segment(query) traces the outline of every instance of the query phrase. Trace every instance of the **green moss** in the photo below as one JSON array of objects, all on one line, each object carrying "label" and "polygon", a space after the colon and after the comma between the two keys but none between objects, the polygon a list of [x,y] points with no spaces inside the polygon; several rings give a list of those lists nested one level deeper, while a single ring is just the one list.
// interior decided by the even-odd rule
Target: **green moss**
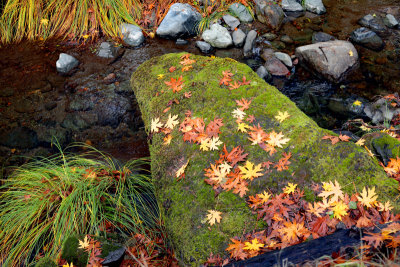
[{"label": "green moss", "polygon": [[84,267],[87,265],[88,259],[88,253],[83,250],[78,248],[79,246],[79,239],[84,239],[76,236],[71,236],[66,239],[66,240],[63,246],[62,252],[62,256],[61,257],[69,263],[71,263],[71,262],[76,266],[80,267]]},{"label": "green moss", "polygon": [[388,158],[394,158],[399,157],[400,153],[400,142],[399,140],[388,135],[388,134],[381,133],[376,136],[376,137],[372,139],[372,147],[377,151],[382,151],[386,154]]},{"label": "green moss", "polygon": [[45,258],[41,258],[36,264],[35,267],[57,267],[58,265],[51,259],[47,257],[43,257]]},{"label": "green moss", "polygon": [[[259,78],[248,66],[229,59],[214,59],[191,55],[191,59],[197,60],[190,72],[181,72],[180,57],[183,53],[166,55],[149,60],[141,65],[132,76],[131,82],[141,110],[146,129],[149,133],[151,120],[158,117],[164,123],[169,114],[177,114],[182,122],[186,110],[191,110],[193,117],[202,117],[206,124],[216,117],[222,118],[224,125],[219,136],[229,150],[239,145],[249,154],[247,159],[257,164],[267,161],[276,162],[283,156],[283,152],[292,153],[288,170],[279,172],[275,169],[251,182],[247,196],[256,194],[266,190],[278,192],[289,182],[294,182],[306,190],[307,198],[311,198],[310,186],[312,182],[338,180],[347,192],[353,191],[355,186],[360,190],[363,186],[375,185],[383,200],[392,199],[396,194],[397,182],[388,178],[376,159],[371,158],[364,149],[349,142],[343,142],[333,145],[327,140],[322,140],[323,135],[335,135],[330,131],[322,129],[302,112],[285,96],[276,89]],[[204,181],[204,170],[217,160],[219,151],[201,152],[198,145],[183,142],[181,133],[176,128],[172,133],[173,139],[170,146],[163,145],[163,133],[152,134],[150,149],[152,174],[158,200],[161,205],[167,230],[172,240],[177,256],[183,265],[199,265],[204,263],[210,252],[223,254],[231,237],[265,226],[248,208],[245,199],[230,192],[221,192],[217,194]],[[282,132],[290,141],[271,156],[258,146],[252,146],[247,134],[237,132],[237,125],[231,113],[236,107],[235,100],[242,98],[252,99],[252,103],[246,113],[255,116],[256,122],[267,132]],[[218,84],[225,70],[230,70],[233,74],[232,81],[240,81],[244,75],[251,83],[234,90]],[[182,91],[175,93],[168,89],[164,82],[182,75],[185,86]],[[222,211],[222,219],[220,224],[210,226],[204,222],[209,209]],[[184,179],[176,181],[175,172],[186,160],[189,160]],[[279,111],[287,111],[291,116],[281,123],[274,118]],[[173,104],[167,113],[162,112],[174,98],[179,100],[179,104]],[[184,98],[183,94],[190,91],[193,96],[188,99]],[[172,65],[178,69],[171,74],[168,70]],[[157,74],[165,74],[164,79],[157,79]]]}]

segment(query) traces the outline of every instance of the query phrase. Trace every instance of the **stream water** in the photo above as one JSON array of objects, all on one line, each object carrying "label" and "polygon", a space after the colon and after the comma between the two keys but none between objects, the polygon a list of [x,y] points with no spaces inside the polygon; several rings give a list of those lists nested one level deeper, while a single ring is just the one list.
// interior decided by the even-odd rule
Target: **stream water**
[{"label": "stream water", "polygon": [[[19,155],[36,156],[45,156],[54,151],[51,144],[56,139],[63,147],[72,142],[85,142],[109,153],[121,160],[139,157],[148,156],[147,136],[144,131],[139,109],[129,83],[130,76],[140,64],[152,57],[168,53],[185,51],[196,54],[201,54],[195,46],[196,38],[190,39],[187,45],[176,45],[173,41],[156,38],[146,40],[145,45],[136,49],[124,48],[119,58],[115,60],[102,59],[96,56],[96,50],[102,39],[95,43],[83,46],[76,46],[57,40],[41,43],[24,42],[0,48],[0,163],[4,166],[19,164],[25,160],[15,156]],[[356,45],[361,59],[361,70],[345,84],[333,84],[314,77],[300,67],[294,68],[292,77],[274,78],[270,82],[288,96],[307,114],[316,120],[320,126],[331,129],[339,128],[346,119],[362,115],[361,113],[347,108],[349,103],[360,100],[364,103],[372,100],[375,95],[381,95],[400,91],[400,35],[398,30],[393,30],[393,34],[387,38],[385,49],[379,53]],[[303,17],[286,17],[287,21],[277,35],[287,35],[296,40],[295,44],[286,44],[280,41],[272,42],[273,47],[292,55],[297,46],[311,43],[312,32],[322,31],[329,33],[340,39],[347,39],[352,31],[358,27],[357,20],[366,14],[388,12],[400,15],[400,1],[394,0],[375,1],[369,0],[323,0],[328,13],[320,17],[307,12]],[[55,64],[61,51],[77,57],[81,64],[72,76],[62,76],[56,72]],[[255,69],[263,62],[258,56],[246,59],[242,58],[242,49],[232,48],[216,51],[215,55],[221,57],[230,57],[247,64]],[[261,35],[269,31],[261,24],[253,23],[249,28],[255,28]],[[261,50],[268,45],[259,38],[255,49]]]}]

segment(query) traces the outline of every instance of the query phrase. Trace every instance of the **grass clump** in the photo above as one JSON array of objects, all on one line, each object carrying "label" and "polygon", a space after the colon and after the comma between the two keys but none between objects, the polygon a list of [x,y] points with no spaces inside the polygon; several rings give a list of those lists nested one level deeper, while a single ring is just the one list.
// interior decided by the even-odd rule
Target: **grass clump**
[{"label": "grass clump", "polygon": [[62,152],[54,156],[31,162],[16,168],[10,176],[5,180],[0,188],[0,266],[19,266],[23,264],[28,265],[41,253],[53,259],[59,258],[63,244],[70,235],[97,235],[111,229],[120,235],[127,237],[136,233],[144,233],[150,229],[156,228],[159,220],[158,209],[153,194],[153,186],[150,178],[147,174],[143,174],[143,165],[148,163],[143,160],[133,160],[123,165],[117,164],[108,156],[90,147],[86,153],[79,155],[69,154]]}]

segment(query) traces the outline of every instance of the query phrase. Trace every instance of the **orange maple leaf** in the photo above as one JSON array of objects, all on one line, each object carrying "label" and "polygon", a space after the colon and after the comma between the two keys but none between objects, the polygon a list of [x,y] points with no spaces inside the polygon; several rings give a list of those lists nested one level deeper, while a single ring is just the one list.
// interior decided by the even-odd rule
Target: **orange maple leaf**
[{"label": "orange maple leaf", "polygon": [[229,251],[231,258],[233,258],[237,260],[242,260],[246,259],[246,253],[243,251],[245,244],[239,240],[237,240],[233,238],[231,238],[231,240],[233,243],[234,244],[229,244],[228,249],[227,247],[226,251]]},{"label": "orange maple leaf", "polygon": [[242,100],[235,100],[237,104],[240,108],[240,110],[244,111],[245,110],[249,109],[250,103],[251,105],[252,100],[249,101],[244,98],[240,99]]},{"label": "orange maple leaf", "polygon": [[229,86],[229,90],[231,90],[238,89],[241,85],[242,84],[238,83],[235,81],[234,83],[230,83]]},{"label": "orange maple leaf", "polygon": [[177,79],[172,78],[170,79],[172,80],[163,82],[170,87],[173,91],[174,92],[178,92],[183,89],[183,80],[182,82],[183,77],[181,76]]}]

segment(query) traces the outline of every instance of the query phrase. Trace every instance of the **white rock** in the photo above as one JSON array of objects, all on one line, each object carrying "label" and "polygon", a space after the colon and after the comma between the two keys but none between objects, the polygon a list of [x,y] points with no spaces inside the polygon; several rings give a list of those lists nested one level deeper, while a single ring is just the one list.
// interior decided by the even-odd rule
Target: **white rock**
[{"label": "white rock", "polygon": [[233,41],[231,36],[228,30],[224,27],[218,24],[213,24],[210,28],[210,29],[204,31],[202,35],[203,40],[204,40],[210,44],[214,47],[221,48],[225,48],[233,44]]},{"label": "white rock", "polygon": [[56,67],[58,72],[63,73],[67,73],[77,66],[79,65],[79,61],[75,58],[74,57],[64,53],[60,53],[59,58],[56,63]]}]

